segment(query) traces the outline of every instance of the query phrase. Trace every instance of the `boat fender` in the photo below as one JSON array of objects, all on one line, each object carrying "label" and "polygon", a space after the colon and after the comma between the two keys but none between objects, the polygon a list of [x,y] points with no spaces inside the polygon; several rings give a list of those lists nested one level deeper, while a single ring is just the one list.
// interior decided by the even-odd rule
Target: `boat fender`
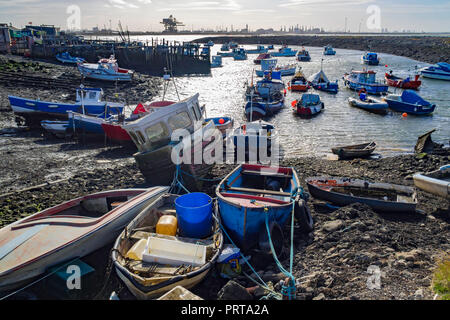
[{"label": "boat fender", "polygon": [[[284,237],[282,229],[278,223],[272,220],[269,224],[270,237],[277,256],[279,257],[283,249]],[[259,234],[258,246],[260,250],[267,254],[272,254],[268,235],[265,222],[262,224]]]},{"label": "boat fender", "polygon": [[303,232],[308,233],[312,231],[313,230],[314,222],[309,208],[306,203],[305,199],[300,199],[296,202],[294,210],[294,215]]}]

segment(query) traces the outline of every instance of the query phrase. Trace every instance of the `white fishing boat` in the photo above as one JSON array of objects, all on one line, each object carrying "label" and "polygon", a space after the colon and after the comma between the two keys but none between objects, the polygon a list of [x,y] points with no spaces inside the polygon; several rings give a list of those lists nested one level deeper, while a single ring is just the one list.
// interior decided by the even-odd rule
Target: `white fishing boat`
[{"label": "white fishing boat", "polygon": [[423,68],[420,71],[421,75],[424,77],[433,79],[444,80],[450,81],[450,63],[440,62],[435,65]]},{"label": "white fishing boat", "polygon": [[113,55],[108,59],[103,58],[99,60],[98,64],[84,63],[79,63],[77,64],[79,72],[85,77],[98,80],[111,81],[131,81],[135,72],[132,70],[121,68],[118,65],[117,61]]}]

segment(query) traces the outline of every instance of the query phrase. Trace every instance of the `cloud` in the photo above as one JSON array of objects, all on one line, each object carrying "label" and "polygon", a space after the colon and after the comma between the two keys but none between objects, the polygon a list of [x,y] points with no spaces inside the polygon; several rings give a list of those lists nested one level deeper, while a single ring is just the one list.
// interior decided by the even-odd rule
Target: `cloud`
[{"label": "cloud", "polygon": [[[135,9],[140,7],[136,4],[131,2],[132,1],[118,0],[108,0],[111,6],[116,7],[114,8],[123,9],[128,8]],[[134,2],[138,1],[136,2],[139,4],[147,5],[152,3],[152,0],[135,0]]]},{"label": "cloud", "polygon": [[224,0],[220,1],[195,1],[180,3],[167,3],[171,6],[157,9],[157,11],[176,11],[180,10],[184,11],[199,10],[203,11],[208,10],[212,10],[216,11],[221,10],[236,11],[241,9],[241,5],[234,0]]}]

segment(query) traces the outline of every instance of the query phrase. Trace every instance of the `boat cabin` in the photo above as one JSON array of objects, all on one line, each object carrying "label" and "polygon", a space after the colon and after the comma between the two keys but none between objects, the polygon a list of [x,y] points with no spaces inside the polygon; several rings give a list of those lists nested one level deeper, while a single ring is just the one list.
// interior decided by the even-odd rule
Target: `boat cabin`
[{"label": "boat cabin", "polygon": [[77,88],[76,91],[76,100],[77,102],[81,102],[82,98],[84,103],[93,102],[97,102],[95,103],[101,102],[103,94],[103,90],[100,88]]},{"label": "boat cabin", "polygon": [[176,129],[185,129],[191,133],[202,124],[204,120],[203,115],[203,111],[199,104],[198,97],[199,93],[189,98],[168,106],[157,108],[153,108],[150,113],[139,119],[130,122],[124,125],[124,129],[128,132],[131,138],[137,147],[139,152],[144,152],[154,150],[170,143],[172,134]]},{"label": "boat cabin", "polygon": [[271,70],[275,68],[277,64],[277,59],[264,59],[262,60],[261,61],[261,70]]},{"label": "boat cabin", "polygon": [[376,83],[376,72],[371,70],[372,71],[352,71],[349,78],[354,81],[360,83],[367,83],[372,84]]}]

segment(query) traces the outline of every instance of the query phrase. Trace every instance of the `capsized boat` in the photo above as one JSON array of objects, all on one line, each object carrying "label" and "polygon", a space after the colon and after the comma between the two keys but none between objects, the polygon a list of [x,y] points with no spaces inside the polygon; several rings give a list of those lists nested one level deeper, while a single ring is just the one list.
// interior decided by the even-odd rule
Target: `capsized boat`
[{"label": "capsized boat", "polygon": [[415,75],[413,80],[409,77],[404,78],[398,77],[392,74],[392,70],[391,73],[385,73],[385,77],[386,83],[390,86],[398,88],[418,90],[422,83],[419,79],[420,75]]},{"label": "capsized boat", "polygon": [[292,106],[294,111],[297,115],[305,117],[309,117],[314,116],[320,113],[324,108],[324,103],[320,100],[320,96],[316,94],[304,93],[299,101],[296,100],[292,101]]},{"label": "capsized boat", "polygon": [[362,56],[362,61],[364,64],[371,65],[379,65],[380,61],[380,60],[377,54],[372,52],[368,52]]},{"label": "capsized boat", "polygon": [[290,84],[288,85],[288,89],[292,91],[305,92],[309,89],[310,86],[301,69],[297,71],[297,72],[290,81]]},{"label": "capsized boat", "polygon": [[287,45],[283,45],[278,51],[270,52],[273,57],[293,57],[297,55],[298,50],[294,50],[291,48],[287,47]]},{"label": "capsized boat", "polygon": [[420,69],[420,74],[424,77],[433,79],[444,80],[450,81],[450,64],[445,62],[440,62],[435,65],[427,67]]},{"label": "capsized boat", "polygon": [[413,176],[414,183],[416,187],[420,189],[435,195],[448,199],[450,199],[450,165],[445,165],[447,166],[443,166],[437,170],[427,173],[418,173]]},{"label": "capsized boat", "polygon": [[296,57],[298,61],[308,62],[311,61],[311,58],[309,53],[303,46],[302,50],[299,50]]},{"label": "capsized boat", "polygon": [[354,145],[344,146],[335,147],[331,149],[334,154],[338,155],[340,159],[345,159],[362,158],[370,156],[374,151],[376,148],[376,143],[372,141],[372,142]]},{"label": "capsized boat", "polygon": [[330,82],[323,71],[324,70],[320,70],[320,71],[313,75],[308,79],[308,81],[314,89],[327,92],[330,93],[337,93],[339,88],[337,79],[335,82]]},{"label": "capsized boat", "polygon": [[12,110],[15,114],[24,118],[27,126],[39,126],[41,120],[55,120],[60,119],[65,121],[68,117],[68,111],[79,112],[83,112],[83,108],[86,113],[97,115],[102,114],[107,106],[113,107],[110,112],[122,113],[125,106],[121,103],[102,101],[103,91],[101,88],[87,88],[81,87],[76,90],[76,99],[75,103],[67,103],[51,102],[29,99],[13,96],[8,96]]},{"label": "capsized boat", "polygon": [[143,209],[155,201],[158,196],[169,189],[166,187],[155,187],[148,189],[129,189],[106,191],[79,197],[39,212],[8,225],[0,230],[0,291],[8,291],[24,285],[46,272],[49,268],[71,260],[85,256],[114,241],[125,226]]},{"label": "capsized boat", "polygon": [[362,71],[352,71],[349,75],[347,72],[344,76],[344,85],[348,87],[349,89],[357,91],[364,89],[370,94],[378,95],[388,93],[388,87],[387,85],[376,80],[376,72],[371,70],[367,71],[366,69]]},{"label": "capsized boat", "polygon": [[324,47],[324,53],[322,54],[327,55],[335,55],[336,53],[336,52],[332,47],[331,45],[328,45]]},{"label": "capsized boat", "polygon": [[131,81],[135,72],[132,70],[121,68],[118,66],[117,61],[112,54],[109,59],[103,58],[99,60],[97,64],[83,63],[78,63],[77,65],[79,71],[83,77],[97,80],[112,81]]},{"label": "capsized boat", "polygon": [[[158,233],[157,224],[161,217],[174,216],[178,214],[174,203],[178,196],[164,192],[154,202],[139,213],[119,236],[114,244],[112,252],[112,258],[117,274],[134,296],[139,299],[151,299],[159,297],[176,286],[182,286],[187,289],[191,288],[201,282],[213,267],[219,256],[223,245],[223,235],[218,220],[214,219],[210,235],[204,238],[192,238],[168,235]],[[162,262],[164,258],[165,263],[151,262],[144,256],[153,252]],[[153,242],[155,247],[150,247]]]},{"label": "capsized boat", "polygon": [[271,54],[269,53],[263,53],[259,55],[258,56],[254,61],[255,64],[261,64],[261,61],[265,59],[269,59],[271,58]]},{"label": "capsized boat", "polygon": [[367,97],[367,95],[363,92],[361,92],[358,97],[359,98],[349,97],[348,100],[349,104],[354,107],[360,108],[367,111],[378,114],[387,114],[388,110],[388,105],[387,103],[380,100],[375,99],[371,97]]},{"label": "capsized boat", "polygon": [[393,94],[387,95],[384,99],[392,110],[399,112],[405,112],[409,114],[416,115],[428,115],[434,112],[436,105],[429,102],[425,100],[414,91],[412,90],[405,90],[400,94]]},{"label": "capsized boat", "polygon": [[63,53],[59,53],[55,56],[57,60],[63,63],[76,64],[85,62],[85,59],[80,57],[72,57],[69,52],[61,52]]},{"label": "capsized boat", "polygon": [[293,214],[298,211],[302,226],[306,226],[306,232],[312,231],[313,221],[299,190],[300,184],[297,173],[293,167],[274,167],[251,164],[241,164],[225,177],[216,188],[216,192],[221,220],[223,225],[235,244],[243,251],[251,249],[259,245],[261,250],[261,238],[267,236],[266,221],[267,217],[269,230],[273,230],[271,236],[274,243],[282,241],[283,235],[282,227],[290,220]]},{"label": "capsized boat", "polygon": [[362,203],[366,204],[376,211],[387,212],[410,213],[415,212],[417,203],[417,196],[414,188],[406,186],[388,183],[374,182],[358,179],[339,177],[312,177],[306,179],[309,192],[314,197],[321,200],[328,201],[339,206],[345,206],[354,203]]}]

